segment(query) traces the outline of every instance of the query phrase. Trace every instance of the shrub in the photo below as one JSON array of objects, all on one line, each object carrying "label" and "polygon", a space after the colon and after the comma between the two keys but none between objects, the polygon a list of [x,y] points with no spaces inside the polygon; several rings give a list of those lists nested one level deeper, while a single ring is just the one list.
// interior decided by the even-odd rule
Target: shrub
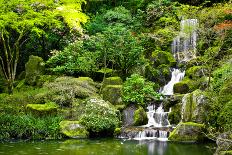
[{"label": "shrub", "polygon": [[135,103],[139,104],[144,105],[145,101],[153,99],[159,99],[160,95],[159,93],[155,92],[154,88],[155,86],[155,84],[150,82],[145,82],[145,79],[141,76],[137,74],[134,74],[130,76],[132,77],[127,78],[123,86],[123,100],[128,103]]},{"label": "shrub", "polygon": [[118,127],[119,123],[119,120],[117,116],[117,110],[116,110],[112,107],[111,107],[109,103],[104,101],[104,100],[92,98],[86,101],[84,109],[83,108],[84,113],[81,118],[80,121],[81,124],[85,126],[90,133],[90,136],[106,136],[113,135],[115,128]]},{"label": "shrub", "polygon": [[25,139],[57,139],[61,138],[61,135],[59,129],[59,124],[62,119],[63,118],[59,116],[51,117],[52,116],[46,117],[40,117],[42,118],[35,117],[31,115],[25,115],[5,114],[0,114],[1,119],[0,120],[0,139],[16,138]]}]

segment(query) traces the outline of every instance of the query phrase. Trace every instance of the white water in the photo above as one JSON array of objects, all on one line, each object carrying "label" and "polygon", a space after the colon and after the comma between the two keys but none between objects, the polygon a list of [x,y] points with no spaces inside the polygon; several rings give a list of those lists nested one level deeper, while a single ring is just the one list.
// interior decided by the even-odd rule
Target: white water
[{"label": "white water", "polygon": [[196,30],[198,26],[198,20],[196,19],[185,19],[187,20],[182,20],[180,24],[180,31],[179,35],[175,38],[174,39],[172,45],[172,52],[176,60],[180,62],[185,62],[190,60],[196,57],[197,36],[197,32]]},{"label": "white water", "polygon": [[174,69],[172,72],[172,76],[170,81],[169,81],[167,85],[165,85],[161,93],[164,95],[173,95],[173,88],[174,84],[178,83],[179,82],[184,78],[185,72],[185,71],[182,72],[178,69]]},{"label": "white water", "polygon": [[[166,127],[166,128],[170,127],[170,124],[168,120],[168,113],[171,111],[167,112],[164,112],[164,110],[162,104],[155,110],[155,105],[150,105],[147,107],[148,111],[147,113],[148,121],[147,125],[144,126],[142,126],[147,128],[142,131],[141,131],[135,136],[134,140],[156,139],[160,141],[167,141],[168,139],[168,131],[159,130]],[[154,129],[152,128],[156,128],[156,129]],[[159,128],[161,129],[157,129],[157,128]]]}]

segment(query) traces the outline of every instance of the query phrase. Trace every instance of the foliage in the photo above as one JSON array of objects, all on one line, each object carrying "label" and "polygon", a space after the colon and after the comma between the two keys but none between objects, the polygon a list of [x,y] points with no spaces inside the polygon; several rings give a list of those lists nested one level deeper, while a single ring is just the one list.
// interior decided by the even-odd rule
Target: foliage
[{"label": "foliage", "polygon": [[218,120],[219,124],[224,131],[231,131],[232,125],[232,99],[230,102],[226,103],[224,107],[222,109],[219,116]]},{"label": "foliage", "polygon": [[46,117],[42,117],[38,118],[30,115],[24,115],[6,114],[2,114],[1,112],[0,117],[1,117],[0,124],[0,139],[16,138],[25,139],[58,139],[62,138],[59,128],[59,123],[62,119],[63,118],[59,116],[51,117],[52,116]]},{"label": "foliage", "polygon": [[139,107],[134,113],[134,124],[135,126],[139,126],[142,125],[147,124],[148,120],[147,115],[145,111],[142,107]]},{"label": "foliage", "polygon": [[128,78],[127,78],[123,86],[123,101],[127,102],[128,103],[134,103],[142,105],[144,105],[146,101],[152,100],[156,100],[159,99],[160,96],[161,95],[156,92],[155,92],[154,88],[157,86],[154,83],[150,82],[146,82],[144,78],[141,76],[137,74],[130,75],[132,76]]},{"label": "foliage", "polygon": [[90,133],[90,136],[99,136],[99,135],[103,136],[112,135],[116,127],[118,127],[119,123],[119,120],[117,116],[117,112],[114,108],[110,106],[111,105],[103,100],[101,100],[92,98],[86,101],[84,109],[84,113],[81,118],[80,121],[80,123],[84,125]]},{"label": "foliage", "polygon": [[47,63],[51,68],[52,71],[60,73],[72,74],[76,73],[76,74],[80,73],[84,74],[91,75],[91,73],[95,72],[101,68],[111,68],[119,71],[123,73],[123,75],[127,75],[130,70],[144,62],[142,55],[143,49],[136,38],[132,36],[132,34],[127,29],[120,27],[113,27],[108,29],[101,34],[99,33],[94,36],[92,36],[86,40],[77,42],[69,46],[63,51],[59,52],[55,52],[55,54],[49,59]]}]

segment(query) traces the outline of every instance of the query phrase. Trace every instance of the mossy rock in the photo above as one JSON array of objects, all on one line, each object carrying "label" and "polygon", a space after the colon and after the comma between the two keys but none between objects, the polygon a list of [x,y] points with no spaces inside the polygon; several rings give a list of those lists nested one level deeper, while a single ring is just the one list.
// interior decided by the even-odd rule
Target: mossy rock
[{"label": "mossy rock", "polygon": [[172,124],[178,124],[181,120],[181,105],[179,104],[177,104],[171,107],[171,109],[172,109],[170,113],[168,115],[168,119],[171,125]]},{"label": "mossy rock", "polygon": [[202,77],[205,76],[206,72],[207,74],[207,70],[205,66],[195,66],[188,68],[186,71],[186,76],[190,78],[191,79],[197,79]]},{"label": "mossy rock", "polygon": [[119,77],[107,77],[109,78],[105,78],[103,82],[103,88],[108,85],[122,85],[123,84],[123,80]]},{"label": "mossy rock", "polygon": [[33,114],[37,116],[43,116],[52,115],[56,115],[57,113],[58,107],[55,103],[51,102],[43,104],[29,104],[26,106],[27,112]]},{"label": "mossy rock", "polygon": [[158,50],[152,53],[152,57],[154,60],[154,64],[156,67],[162,64],[168,64],[169,66],[173,66],[177,63],[176,62],[173,56],[170,52],[162,51],[158,51]]},{"label": "mossy rock", "polygon": [[[223,152],[224,153],[227,151],[232,150],[232,134],[231,129],[230,131],[223,133],[219,134],[217,138],[216,145],[217,143],[217,148],[216,153],[220,153],[219,154]],[[230,151],[229,153],[231,153]]]},{"label": "mossy rock", "polygon": [[188,83],[187,84],[184,80],[183,82],[179,82],[175,84],[174,83],[173,89],[174,93],[185,94],[189,92],[189,88]]},{"label": "mossy rock", "polygon": [[59,125],[60,125],[61,133],[70,138],[88,138],[89,134],[89,132],[81,125],[80,125],[78,121],[70,121],[64,120],[66,121],[61,121]]},{"label": "mossy rock", "polygon": [[196,142],[203,141],[204,139],[204,137],[202,133],[204,129],[204,124],[200,124],[192,122],[185,122],[187,123],[182,123],[178,124],[178,126],[171,132],[169,137],[168,139],[172,141],[183,142]]},{"label": "mossy rock", "polygon": [[107,101],[108,101],[114,105],[121,104],[122,102],[122,85],[108,85],[104,87],[102,91],[103,97],[104,100]]},{"label": "mossy rock", "polygon": [[137,126],[143,125],[147,124],[148,120],[147,115],[145,111],[142,107],[139,107],[136,111],[135,109],[134,116],[134,125]]},{"label": "mossy rock", "polygon": [[45,70],[45,64],[42,58],[40,57],[31,55],[29,58],[28,62],[25,65],[25,73],[26,71],[25,80],[26,84],[32,85],[36,85],[36,83],[40,76],[43,75],[43,74]]},{"label": "mossy rock", "polygon": [[202,91],[198,89],[191,93],[187,94],[186,93],[182,99],[182,117],[181,117],[183,122],[187,122],[192,121],[200,123],[203,123],[205,118],[205,110],[204,108],[205,106],[208,102],[208,100]]}]

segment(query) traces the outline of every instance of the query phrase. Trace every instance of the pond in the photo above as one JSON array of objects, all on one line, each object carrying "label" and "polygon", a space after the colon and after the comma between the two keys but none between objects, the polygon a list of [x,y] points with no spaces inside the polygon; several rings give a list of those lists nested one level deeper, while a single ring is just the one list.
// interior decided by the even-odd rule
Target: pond
[{"label": "pond", "polygon": [[152,140],[140,141],[131,140],[113,139],[95,139],[91,140],[76,140],[54,141],[30,141],[0,142],[0,155],[60,155],[210,155],[214,152],[210,149],[212,144],[191,144],[177,143],[157,141]]}]

